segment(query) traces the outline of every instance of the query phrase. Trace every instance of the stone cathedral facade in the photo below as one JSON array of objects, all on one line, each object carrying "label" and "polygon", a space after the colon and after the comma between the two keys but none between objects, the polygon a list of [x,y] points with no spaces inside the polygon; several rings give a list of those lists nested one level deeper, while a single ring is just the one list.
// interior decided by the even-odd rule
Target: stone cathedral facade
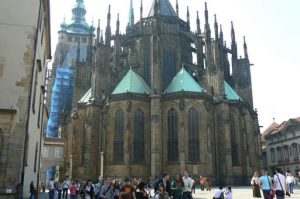
[{"label": "stone cathedral facade", "polygon": [[[134,20],[133,7],[131,6],[129,19],[125,34],[121,34],[119,16],[116,22],[116,31],[111,31],[111,15],[109,6],[106,28],[103,34],[99,23],[97,28],[91,27],[87,39],[86,60],[82,62],[81,42],[77,42],[76,59],[74,63],[75,73],[74,78],[73,105],[67,121],[62,127],[62,136],[66,137],[65,160],[65,169],[74,178],[95,178],[99,176],[110,177],[123,177],[128,176],[143,177],[158,176],[166,172],[173,176],[186,170],[193,176],[205,175],[214,183],[240,184],[247,183],[253,171],[260,168],[261,157],[260,136],[257,114],[253,107],[251,74],[246,42],[244,41],[244,58],[239,57],[233,24],[231,31],[231,47],[226,46],[221,28],[215,19],[213,26],[214,38],[211,32],[206,2],[202,25],[197,12],[196,30],[192,32],[189,9],[185,21],[178,16],[179,8],[177,1],[175,10],[168,0],[153,0],[152,6],[145,16],[142,2],[140,8],[139,20]],[[79,16],[84,17],[85,12],[84,6],[79,7]],[[83,0],[76,0],[77,5],[84,4]]]}]

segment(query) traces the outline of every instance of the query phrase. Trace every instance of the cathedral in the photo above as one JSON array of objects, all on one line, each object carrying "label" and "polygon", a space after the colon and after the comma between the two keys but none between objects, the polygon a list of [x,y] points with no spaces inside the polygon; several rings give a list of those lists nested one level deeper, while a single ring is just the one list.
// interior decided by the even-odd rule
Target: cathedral
[{"label": "cathedral", "polygon": [[[261,141],[257,114],[253,107],[252,86],[249,60],[246,42],[244,38],[244,57],[239,57],[233,24],[231,22],[231,45],[227,46],[223,37],[222,29],[214,15],[213,34],[209,23],[209,15],[206,2],[202,25],[197,11],[196,30],[191,30],[190,14],[188,9],[185,21],[179,17],[178,0],[175,9],[169,0],[154,0],[150,9],[144,14],[143,2],[141,2],[139,20],[134,19],[132,0],[127,2],[131,4],[129,15],[129,21],[124,35],[120,33],[119,15],[116,22],[116,29],[112,32],[110,5],[108,9],[106,28],[102,32],[99,21],[98,28],[87,24],[85,20],[86,9],[83,0],[77,0],[73,9],[72,24],[62,23],[54,60],[54,66],[73,68],[73,98],[69,105],[65,105],[61,110],[58,130],[65,139],[65,171],[75,179],[106,177],[152,177],[167,173],[171,175],[181,174],[186,170],[192,176],[207,176],[213,184],[247,184],[253,172],[261,168]],[[54,81],[56,70],[60,67],[54,67],[52,72]]]}]

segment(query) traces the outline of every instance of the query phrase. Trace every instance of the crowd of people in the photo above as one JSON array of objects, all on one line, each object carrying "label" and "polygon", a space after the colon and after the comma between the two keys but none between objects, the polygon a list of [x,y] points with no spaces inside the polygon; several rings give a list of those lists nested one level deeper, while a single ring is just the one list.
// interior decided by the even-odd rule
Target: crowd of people
[{"label": "crowd of people", "polygon": [[[185,171],[183,175],[184,176],[178,175],[173,179],[166,173],[162,175],[162,178],[157,178],[152,181],[144,181],[143,179],[135,178],[131,180],[128,177],[123,180],[115,178],[115,179],[108,178],[104,179],[100,178],[98,182],[92,182],[92,180],[88,180],[84,182],[72,181],[68,178],[67,178],[62,181],[55,181],[51,178],[47,183],[47,188],[49,191],[49,199],[68,199],[68,191],[69,193],[70,199],[133,199],[131,198],[140,199],[146,199],[150,198],[161,199],[167,199],[171,198],[178,199],[193,199],[192,193],[195,193],[195,180],[188,175],[188,172]],[[204,176],[201,182],[202,175],[199,180],[208,191],[210,189]]]},{"label": "crowd of people", "polygon": [[253,187],[253,197],[256,198],[272,199],[276,196],[277,199],[283,199],[286,197],[284,196],[289,196],[294,193],[294,186],[296,182],[295,178],[289,170],[284,175],[283,171],[279,168],[276,168],[273,176],[270,176],[267,171],[262,170],[260,175],[259,172],[254,172],[254,174],[251,180],[251,184]]}]

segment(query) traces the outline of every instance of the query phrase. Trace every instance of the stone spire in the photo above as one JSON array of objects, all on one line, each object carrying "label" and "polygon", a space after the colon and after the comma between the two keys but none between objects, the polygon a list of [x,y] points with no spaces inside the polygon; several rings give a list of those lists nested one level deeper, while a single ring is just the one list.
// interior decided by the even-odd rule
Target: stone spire
[{"label": "stone spire", "polygon": [[205,1],[205,37],[206,41],[210,43],[211,41],[211,32],[209,23],[208,16],[207,4]]},{"label": "stone spire", "polygon": [[215,19],[214,24],[215,37],[216,41],[219,37],[218,36],[218,26],[216,14],[214,16],[214,21]]},{"label": "stone spire", "polygon": [[187,5],[187,22],[189,29],[190,27],[190,18],[189,7]]},{"label": "stone spire", "polygon": [[179,16],[179,9],[178,0],[176,0],[176,11],[178,18]]},{"label": "stone spire", "polygon": [[100,43],[100,18],[98,21],[97,33],[97,37],[96,41],[98,41],[95,43]]},{"label": "stone spire", "polygon": [[232,59],[237,59],[237,46],[235,38],[235,32],[232,20],[231,23],[231,42],[233,43],[231,43]]},{"label": "stone spire", "polygon": [[144,18],[143,17],[143,0],[141,0],[140,11],[140,19]]},{"label": "stone spire", "polygon": [[224,37],[222,29],[222,25],[220,25],[220,44],[223,45],[225,44],[223,44],[224,42]]},{"label": "stone spire", "polygon": [[200,20],[199,16],[199,12],[197,10],[197,17],[196,21],[197,27],[197,34],[201,34]]},{"label": "stone spire", "polygon": [[116,35],[119,35],[120,33],[120,26],[119,13],[117,15],[116,30]]},{"label": "stone spire", "polygon": [[246,58],[248,61],[248,53],[246,41],[245,36],[243,37],[244,41],[244,45],[243,43],[244,51],[245,60]]},{"label": "stone spire", "polygon": [[111,19],[111,11],[110,13],[111,9],[111,5],[109,5],[109,7],[107,15],[107,25],[105,35],[105,45],[109,45],[110,47],[111,37],[111,25],[110,27]]}]

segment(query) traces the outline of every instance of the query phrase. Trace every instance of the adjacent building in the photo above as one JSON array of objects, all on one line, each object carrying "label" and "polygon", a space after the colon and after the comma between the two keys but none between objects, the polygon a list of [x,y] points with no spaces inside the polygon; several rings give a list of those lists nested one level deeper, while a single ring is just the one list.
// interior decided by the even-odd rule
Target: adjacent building
[{"label": "adjacent building", "polygon": [[[49,81],[47,87],[48,94],[47,97],[46,106],[49,110],[50,113],[49,118],[44,136],[43,145],[44,154],[42,158],[41,170],[42,174],[41,178],[41,182],[46,183],[51,177],[57,180],[60,180],[66,176],[70,175],[64,166],[66,156],[64,150],[65,137],[62,133],[68,124],[73,104],[73,102],[77,102],[91,86],[91,78],[92,70],[91,66],[92,58],[92,45],[94,42],[94,33],[95,29],[93,24],[88,24],[85,19],[86,11],[83,0],[76,0],[73,8],[72,9],[72,17],[70,23],[66,23],[65,18],[63,21],[58,32],[58,42],[56,48],[52,66],[49,77]],[[58,157],[57,154],[63,155]]]},{"label": "adjacent building", "polygon": [[32,180],[37,187],[39,180],[39,171],[41,144],[41,139],[43,132],[43,105],[45,88],[44,84],[48,60],[51,59],[50,36],[50,9],[49,0],[29,0],[20,4],[19,0],[2,0],[0,8],[0,36],[1,40],[0,53],[0,91],[1,95],[0,100],[0,194],[7,192],[16,193],[15,187],[21,182],[23,185],[24,198],[29,196],[29,185]]},{"label": "adjacent building", "polygon": [[265,143],[265,162],[264,166],[268,171],[273,172],[275,168],[280,168],[284,171],[290,170],[295,176],[300,170],[300,118],[293,118],[285,121],[280,124],[274,122],[263,132],[262,137]]}]

